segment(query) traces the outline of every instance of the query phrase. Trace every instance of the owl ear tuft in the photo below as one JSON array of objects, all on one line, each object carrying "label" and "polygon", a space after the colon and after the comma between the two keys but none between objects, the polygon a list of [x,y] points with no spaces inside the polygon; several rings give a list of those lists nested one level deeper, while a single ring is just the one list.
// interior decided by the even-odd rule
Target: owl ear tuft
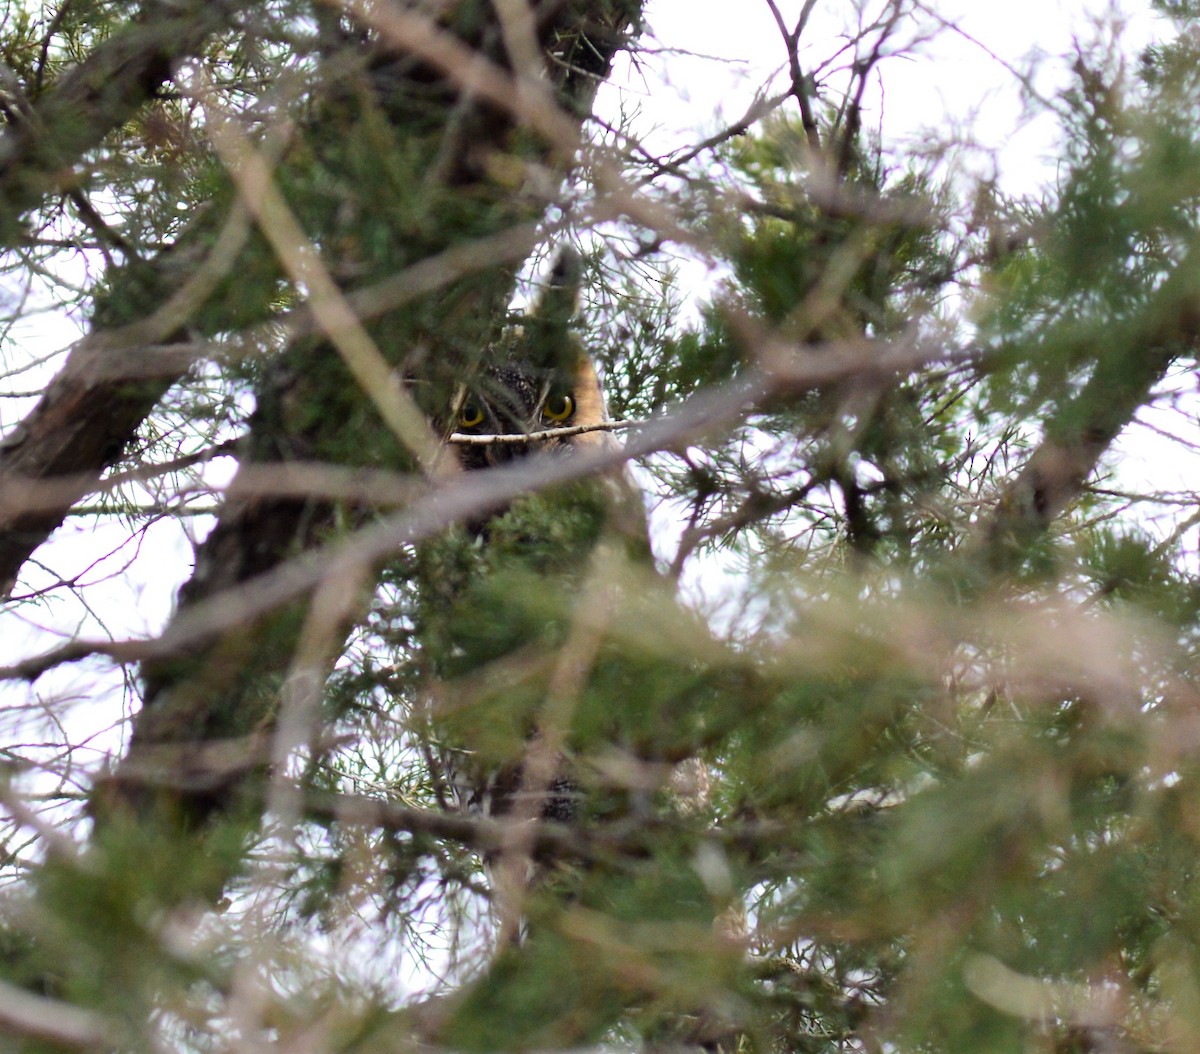
[{"label": "owl ear tuft", "polygon": [[564,246],[559,252],[534,311],[535,316],[552,324],[559,324],[566,328],[578,313],[580,294],[584,272],[583,257],[571,246]]},{"label": "owl ear tuft", "polygon": [[572,370],[579,355],[578,339],[572,331],[572,326],[579,309],[579,302],[584,270],[583,258],[572,246],[564,246],[559,252],[547,281],[530,316],[526,320],[523,327],[528,347],[529,359],[541,368]]},{"label": "owl ear tuft", "polygon": [[547,295],[560,295],[565,293],[569,299],[573,310],[578,307],[578,297],[584,273],[584,262],[582,256],[573,246],[567,245],[560,249],[550,274],[547,286]]}]

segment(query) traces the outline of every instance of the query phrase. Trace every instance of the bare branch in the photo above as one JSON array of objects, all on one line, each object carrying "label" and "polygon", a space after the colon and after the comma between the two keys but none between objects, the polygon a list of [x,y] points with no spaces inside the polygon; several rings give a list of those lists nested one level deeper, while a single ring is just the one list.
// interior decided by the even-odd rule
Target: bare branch
[{"label": "bare branch", "polygon": [[802,355],[778,341],[764,348],[763,366],[724,386],[699,393],[659,419],[644,423],[622,448],[581,451],[570,457],[515,464],[440,482],[407,509],[328,546],[305,554],[181,610],[165,633],[155,641],[73,642],[46,654],[0,670],[0,679],[34,679],[49,668],[101,654],[122,662],[172,656],[223,631],[252,621],[314,589],[328,575],[341,574],[341,568],[373,564],[406,545],[421,541],[465,519],[490,513],[521,495],[616,469],[626,461],[678,446],[737,425],[752,409],[767,405],[772,398],[853,380],[874,383],[949,359],[966,361],[978,356],[975,352],[948,353],[941,347],[926,347],[912,340],[890,344],[865,340],[829,344],[822,350],[805,348]]},{"label": "bare branch", "polygon": [[297,287],[307,290],[310,307],[317,321],[385,422],[428,473],[433,471],[438,455],[437,443],[426,419],[401,385],[399,377],[375,346],[360,319],[337,286],[317,251],[276,187],[266,160],[251,144],[246,134],[237,128],[228,114],[222,113],[206,87],[201,89],[207,117],[205,125],[215,148],[242,195],[242,199],[273,248],[282,267]]},{"label": "bare branch", "polygon": [[39,996],[0,980],[0,1029],[33,1040],[52,1043],[74,1049],[111,1049],[120,1045],[121,1031],[115,1022],[99,1014],[62,1001]]},{"label": "bare branch", "polygon": [[483,853],[493,853],[510,843],[514,827],[527,828],[535,851],[590,860],[607,859],[611,854],[602,851],[603,839],[594,839],[574,826],[546,821],[529,823],[508,818],[495,819],[414,808],[351,794],[317,794],[310,792],[304,797],[304,812],[309,818],[351,824],[367,825],[389,830],[450,839]]},{"label": "bare branch", "polygon": [[505,445],[524,445],[599,431],[609,432],[629,429],[648,423],[644,421],[621,420],[547,429],[530,433],[500,434],[476,434],[455,432],[446,437],[445,442],[450,444],[474,446]]}]

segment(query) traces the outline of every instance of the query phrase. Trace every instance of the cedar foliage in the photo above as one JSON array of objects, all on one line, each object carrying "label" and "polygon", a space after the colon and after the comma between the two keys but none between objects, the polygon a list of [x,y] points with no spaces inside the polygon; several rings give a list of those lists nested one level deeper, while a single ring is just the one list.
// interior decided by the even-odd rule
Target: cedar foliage
[{"label": "cedar foliage", "polygon": [[[1025,200],[869,135],[867,87],[924,33],[922,4],[869,3],[839,65],[809,13],[779,13],[786,92],[696,150],[654,158],[628,124],[588,117],[613,61],[646,45],[638,3],[115,3],[69,0],[53,11],[14,1],[0,24],[0,219],[8,390],[0,447],[0,577],[6,588],[0,752],[0,1049],[365,1050],[1193,1051],[1200,1036],[1194,665],[1198,633],[1194,493],[1126,483],[1118,443],[1144,420],[1169,421],[1160,448],[1191,455],[1198,320],[1198,7],[1164,0],[1161,40],[1137,57],[1104,40],[1073,55],[1056,183]],[[579,244],[588,264],[575,332],[603,369],[613,417],[643,421],[625,440],[652,513],[653,560],[614,494],[620,460],[555,459],[465,475],[442,471],[457,384],[540,330],[527,311],[554,245]],[[451,769],[519,770],[543,748],[563,759],[578,806],[557,822],[469,815],[455,807]],[[68,354],[31,366],[27,321],[42,302],[75,313],[86,333]],[[181,585],[173,614],[141,632],[113,580],[167,578]],[[697,253],[720,265],[707,295],[679,288]]]}]

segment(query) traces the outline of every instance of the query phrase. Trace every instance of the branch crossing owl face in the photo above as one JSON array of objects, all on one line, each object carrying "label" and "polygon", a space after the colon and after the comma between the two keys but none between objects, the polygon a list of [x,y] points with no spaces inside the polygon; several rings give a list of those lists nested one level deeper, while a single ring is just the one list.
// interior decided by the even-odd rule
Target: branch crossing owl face
[{"label": "branch crossing owl face", "polygon": [[[539,369],[519,363],[507,363],[486,368],[474,384],[460,394],[454,419],[455,430],[468,435],[527,435],[568,426],[595,424],[607,420],[598,378],[589,360],[581,354],[573,371]],[[529,443],[513,443],[460,447],[457,452],[461,466],[468,470],[482,469],[535,454],[563,455],[578,446],[589,446],[608,439],[606,433],[596,432]]]}]

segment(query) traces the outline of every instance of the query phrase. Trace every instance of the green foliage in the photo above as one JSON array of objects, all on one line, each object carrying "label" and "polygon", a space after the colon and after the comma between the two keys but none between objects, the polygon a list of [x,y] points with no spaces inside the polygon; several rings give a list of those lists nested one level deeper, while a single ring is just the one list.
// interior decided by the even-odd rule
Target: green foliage
[{"label": "green foliage", "polygon": [[[143,698],[113,773],[98,773],[69,681],[40,680],[4,758],[2,979],[100,1017],[108,1047],[209,1051],[238,1045],[326,1051],[612,1049],[841,1052],[1192,1050],[1200,1039],[1199,805],[1193,709],[1200,622],[1192,491],[1171,495],[1112,478],[1117,437],[1172,407],[1193,428],[1199,202],[1194,4],[1159,3],[1186,31],[1147,50],[1135,80],[1115,50],[1080,46],[1067,91],[1058,182],[1039,200],[1013,201],[921,157],[898,157],[862,133],[861,95],[903,18],[862,28],[839,61],[850,87],[800,76],[772,114],[683,160],[586,150],[570,173],[561,147],[450,62],[390,45],[386,29],[308,4],[274,3],[215,34],[200,55],[213,98],[153,97],[84,158],[68,214],[46,197],[6,275],[57,258],[60,225],[106,264],[71,294],[98,332],[121,332],[104,357],[188,341],[201,359],[193,372],[129,378],[144,398],[108,460],[130,541],[160,516],[183,520],[194,487],[217,505],[171,624],[152,644],[90,647],[130,667]],[[479,364],[528,356],[559,367],[583,345],[600,366],[614,417],[665,419],[638,474],[657,502],[647,540],[623,476],[531,486],[494,513],[444,507],[508,474],[415,472],[414,441],[382,426],[378,400],[411,395],[438,431]],[[236,116],[327,278],[365,316],[350,334],[304,313],[316,296],[262,225],[243,222],[238,187],[205,135],[218,108]],[[476,259],[479,242],[528,223],[580,224],[595,199],[582,298],[522,318],[512,305],[516,259]],[[79,2],[47,19],[18,4],[0,28],[0,59],[33,101],[113,34],[122,8]],[[568,110],[584,110],[639,5],[624,2],[540,6],[534,41]],[[524,30],[497,21],[500,4],[446,6],[435,25],[498,77]],[[78,589],[89,618],[106,585],[72,572],[17,596],[32,623]],[[672,238],[701,249],[718,277],[701,296],[683,286],[696,261],[667,254]],[[388,381],[365,392],[346,360],[364,334]],[[226,490],[202,469],[235,438],[243,475]],[[44,1049],[54,1030],[25,1024],[5,1049]],[[492,791],[492,816],[459,809],[462,787]],[[518,478],[578,464],[561,448]],[[0,442],[0,472],[28,440],[16,431]]]}]

